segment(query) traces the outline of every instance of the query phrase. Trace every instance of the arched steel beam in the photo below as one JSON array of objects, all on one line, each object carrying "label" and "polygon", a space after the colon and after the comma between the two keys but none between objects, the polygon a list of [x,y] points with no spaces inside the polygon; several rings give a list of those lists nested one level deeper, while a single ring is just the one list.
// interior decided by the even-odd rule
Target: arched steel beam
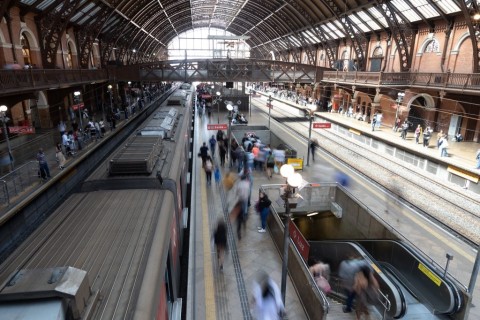
[{"label": "arched steel beam", "polygon": [[467,1],[461,0],[457,2],[462,11],[465,20],[470,34],[470,38],[472,42],[473,58],[473,67],[472,73],[476,73],[480,72],[480,19],[474,20],[475,14],[480,14],[479,7],[476,1]]},{"label": "arched steel beam", "polygon": [[[42,63],[44,68],[56,68],[57,53],[61,38],[66,29],[71,17],[76,13],[76,9],[80,4],[82,0],[64,0],[53,3],[57,6],[52,5],[41,14],[35,17],[40,40],[39,43],[41,49]],[[60,7],[58,11],[53,9]]]},{"label": "arched steel beam", "polygon": [[394,7],[386,0],[377,0],[377,9],[385,18],[391,31],[397,47],[400,60],[400,67],[402,72],[410,71],[411,67],[413,50],[415,38],[413,37],[414,33],[407,19],[402,19]]},{"label": "arched steel beam", "polygon": [[366,67],[366,58],[368,47],[368,40],[363,31],[357,28],[347,13],[350,9],[345,1],[345,7],[341,8],[334,0],[322,0],[327,4],[331,10],[333,15],[336,17],[338,22],[342,24],[347,35],[347,37],[352,43],[356,56],[358,68],[359,71],[364,71]]}]

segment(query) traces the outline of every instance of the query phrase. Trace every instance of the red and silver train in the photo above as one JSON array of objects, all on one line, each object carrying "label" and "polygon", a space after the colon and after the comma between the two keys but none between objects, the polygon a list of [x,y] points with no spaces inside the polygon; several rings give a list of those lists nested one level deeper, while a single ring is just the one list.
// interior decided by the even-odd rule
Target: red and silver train
[{"label": "red and silver train", "polygon": [[[0,266],[0,318],[28,319],[27,314],[37,319],[180,319],[182,306],[182,258],[187,259],[184,255],[184,230],[187,226],[190,187],[188,179],[191,168],[191,93],[186,90],[177,89],[160,106],[147,108],[135,117],[143,119],[129,135],[92,167],[87,178],[63,199],[61,203]],[[66,169],[52,184],[52,188],[67,184],[81,170],[89,170],[78,165]],[[104,144],[124,129],[120,128],[106,136]],[[19,309],[26,318],[15,318]],[[98,151],[92,150],[84,155],[90,157]]]}]

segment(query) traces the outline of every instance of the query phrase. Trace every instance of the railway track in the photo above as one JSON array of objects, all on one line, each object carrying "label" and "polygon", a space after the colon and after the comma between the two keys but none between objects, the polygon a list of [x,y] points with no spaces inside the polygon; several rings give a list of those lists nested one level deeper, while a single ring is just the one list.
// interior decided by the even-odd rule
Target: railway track
[{"label": "railway track", "polygon": [[[447,182],[439,181],[425,172],[393,157],[384,155],[335,133],[330,130],[323,130],[319,132],[312,132],[312,137],[317,137],[322,151],[346,165],[385,190],[393,197],[400,200],[409,207],[421,213],[427,218],[438,223],[472,246],[480,242],[480,202],[474,195],[470,196],[467,191]],[[293,117],[280,107],[276,107],[271,114],[271,119],[281,124],[297,135],[307,140],[308,122],[304,117]],[[269,113],[264,108],[259,108],[262,112]]]}]

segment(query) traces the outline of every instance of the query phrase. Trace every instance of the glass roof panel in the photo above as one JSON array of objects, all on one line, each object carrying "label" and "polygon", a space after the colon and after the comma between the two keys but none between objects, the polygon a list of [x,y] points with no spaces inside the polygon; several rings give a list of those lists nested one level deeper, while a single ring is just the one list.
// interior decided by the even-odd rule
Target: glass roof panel
[{"label": "glass roof panel", "polygon": [[372,20],[369,15],[368,15],[363,11],[361,11],[356,13],[370,28],[374,30],[378,30],[382,28],[381,27],[377,22]]},{"label": "glass roof panel", "polygon": [[427,0],[409,0],[412,5],[413,6],[418,9],[419,12],[426,18],[428,18],[439,17],[440,15],[436,9],[431,5],[429,3]]},{"label": "glass roof panel", "polygon": [[344,37],[343,33],[339,31],[337,27],[332,23],[329,22],[329,23],[320,26],[321,29],[327,34],[328,34],[331,39],[337,39],[343,37]]},{"label": "glass roof panel", "polygon": [[461,10],[456,3],[452,0],[431,0],[435,3],[441,8],[444,13],[449,14],[461,11]]},{"label": "glass roof panel", "polygon": [[301,46],[301,42],[294,36],[293,35],[287,38],[296,46]]},{"label": "glass roof panel", "polygon": [[368,9],[369,13],[375,18],[377,23],[381,23],[385,28],[388,28],[388,24],[384,16],[374,7]]},{"label": "glass roof panel", "polygon": [[312,44],[320,42],[320,40],[309,30],[302,32],[303,35],[307,41]]},{"label": "glass roof panel", "polygon": [[35,0],[21,0],[20,3],[28,5],[31,5],[35,2],[37,1]]},{"label": "glass roof panel", "polygon": [[44,10],[54,2],[56,0],[46,0],[42,2],[36,7],[36,9],[43,10]]},{"label": "glass roof panel", "polygon": [[399,12],[401,12],[403,16],[411,22],[420,21],[421,17],[412,9],[410,7],[404,0],[392,0],[391,3],[392,4],[397,8]]},{"label": "glass roof panel", "polygon": [[[82,9],[82,10],[77,12],[71,19],[72,22],[76,23],[78,19],[82,18],[83,16],[83,20],[85,19],[84,14],[85,16],[85,13],[90,11],[91,8],[95,6],[95,4],[91,3],[89,3],[89,4]],[[86,17],[91,17],[91,15],[90,15]],[[98,6],[97,8],[99,8]]]},{"label": "glass roof panel", "polygon": [[355,16],[355,15],[352,14],[347,17],[354,23],[353,27],[358,30],[359,29],[364,32],[369,32],[370,30],[360,19]]}]

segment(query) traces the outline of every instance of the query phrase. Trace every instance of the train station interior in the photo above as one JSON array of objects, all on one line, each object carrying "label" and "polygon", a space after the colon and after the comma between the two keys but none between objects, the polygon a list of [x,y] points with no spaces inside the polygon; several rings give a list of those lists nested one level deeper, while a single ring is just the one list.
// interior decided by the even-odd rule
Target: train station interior
[{"label": "train station interior", "polygon": [[[479,319],[480,217],[480,5],[476,1],[456,0],[270,0],[4,0],[0,2],[0,252],[0,319],[48,319],[269,319],[258,295],[266,277],[272,282],[277,319],[356,319],[361,312],[373,319]],[[367,264],[372,294],[347,285],[341,266],[352,259]],[[225,256],[219,260],[215,233],[221,220],[225,225]],[[312,265],[329,265],[321,286]],[[267,212],[259,207],[261,195],[270,199]],[[271,166],[267,165],[269,149],[276,156]],[[241,190],[248,180],[248,202]],[[351,292],[356,292],[352,310],[349,304]]]}]

